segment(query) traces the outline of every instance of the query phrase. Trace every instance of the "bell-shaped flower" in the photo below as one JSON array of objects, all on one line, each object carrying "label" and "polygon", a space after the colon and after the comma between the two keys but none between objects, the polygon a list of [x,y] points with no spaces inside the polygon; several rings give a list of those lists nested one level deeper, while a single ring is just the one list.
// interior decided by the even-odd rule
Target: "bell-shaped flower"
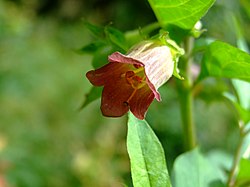
[{"label": "bell-shaped flower", "polygon": [[94,86],[104,86],[102,94],[101,107],[102,115],[110,117],[118,117],[123,115],[130,110],[138,119],[144,119],[149,106],[155,98],[158,101],[162,100],[157,90],[162,85],[177,71],[175,69],[179,52],[175,44],[165,42],[163,43],[157,40],[158,41],[144,41],[135,46],[125,55],[118,52],[115,52],[108,57],[108,64],[98,69],[87,72],[86,76]]}]

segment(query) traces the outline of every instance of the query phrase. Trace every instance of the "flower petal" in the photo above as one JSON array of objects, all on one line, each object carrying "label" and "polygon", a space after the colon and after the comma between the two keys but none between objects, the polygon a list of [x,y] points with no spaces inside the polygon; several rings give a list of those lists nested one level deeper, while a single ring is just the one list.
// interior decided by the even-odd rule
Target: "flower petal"
[{"label": "flower petal", "polygon": [[[130,57],[126,55],[124,55],[118,52],[114,52],[114,53],[110,55],[108,59],[109,59],[110,63],[111,62],[126,63],[131,64],[142,66],[144,66],[144,64],[140,61],[131,57]],[[161,98],[159,93],[155,87],[154,84],[152,84],[148,77],[148,76],[145,70],[144,71],[147,77],[147,82],[150,88],[153,92],[157,101],[161,101]],[[144,67],[148,69],[150,68],[146,67]]]},{"label": "flower petal", "polygon": [[139,119],[144,119],[149,106],[152,102],[155,96],[154,95],[153,91],[146,85],[140,89],[138,89],[136,93],[131,99],[129,103],[131,112]]},{"label": "flower petal", "polygon": [[94,86],[102,86],[106,84],[106,83],[109,84],[109,82],[114,80],[115,79],[120,79],[121,74],[122,74],[129,70],[129,65],[127,64],[118,63],[114,62],[111,62],[106,65],[98,69],[94,70],[92,70],[86,73],[86,76],[89,80]]},{"label": "flower petal", "polygon": [[103,115],[109,117],[119,117],[125,114],[129,109],[128,103],[126,102],[133,92],[134,90],[131,86],[131,85],[127,83],[125,77],[121,78],[121,77],[118,79],[114,79],[109,81],[104,87],[102,95],[101,106],[101,110]]},{"label": "flower petal", "polygon": [[160,102],[161,101],[161,97],[160,93],[156,90],[154,85],[149,81],[148,76],[147,78],[147,83],[149,87],[153,92],[156,99],[156,100]]},{"label": "flower petal", "polygon": [[122,54],[118,52],[115,52],[111,54],[108,58],[109,62],[115,62],[122,63],[131,64],[135,65],[144,66],[143,63],[142,63],[139,61],[130,57],[126,57],[128,56]]}]

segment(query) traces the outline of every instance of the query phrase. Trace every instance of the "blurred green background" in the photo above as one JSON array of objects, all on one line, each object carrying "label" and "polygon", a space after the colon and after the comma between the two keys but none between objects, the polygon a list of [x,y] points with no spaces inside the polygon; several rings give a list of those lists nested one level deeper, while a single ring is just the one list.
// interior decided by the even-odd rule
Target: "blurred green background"
[{"label": "blurred green background", "polygon": [[[111,24],[123,31],[136,29],[156,20],[147,0],[95,0],[91,1],[77,0],[0,0],[0,187],[67,187],[72,186],[117,187],[125,185],[131,186],[129,162],[126,150],[126,117],[114,119],[102,117],[99,109],[100,101],[95,101],[82,110],[78,110],[91,87],[90,83],[85,79],[85,73],[92,68],[90,55],[79,55],[73,51],[79,48],[93,40],[92,35],[84,28],[83,19],[101,25]],[[224,90],[224,82],[211,79],[205,83],[204,90],[197,97],[195,104],[195,115],[199,144],[204,152],[219,150],[229,154],[233,152],[238,140],[237,119],[231,108],[214,92]],[[162,94],[163,102],[159,103],[154,101],[147,114],[147,119],[163,144],[170,170],[176,156],[183,152],[182,133],[178,99],[178,94],[175,88],[175,83],[173,79],[159,90]],[[237,45],[237,30],[232,23],[233,16],[239,18],[247,45],[250,41],[249,6],[248,0],[238,1],[218,1],[208,14],[203,20],[204,27],[209,30],[203,36],[216,38]]]}]

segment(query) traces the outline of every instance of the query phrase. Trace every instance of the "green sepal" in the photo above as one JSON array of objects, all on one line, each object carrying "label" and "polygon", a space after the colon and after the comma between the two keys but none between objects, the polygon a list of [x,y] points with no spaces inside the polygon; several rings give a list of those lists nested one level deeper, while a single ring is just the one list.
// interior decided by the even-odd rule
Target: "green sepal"
[{"label": "green sepal", "polygon": [[178,64],[179,57],[185,54],[185,53],[184,49],[183,49],[177,45],[177,43],[169,38],[169,36],[168,32],[165,32],[160,35],[159,39],[162,43],[170,48],[172,56],[174,63],[174,68],[173,75],[177,78],[181,80],[185,80],[184,79],[179,73]]}]

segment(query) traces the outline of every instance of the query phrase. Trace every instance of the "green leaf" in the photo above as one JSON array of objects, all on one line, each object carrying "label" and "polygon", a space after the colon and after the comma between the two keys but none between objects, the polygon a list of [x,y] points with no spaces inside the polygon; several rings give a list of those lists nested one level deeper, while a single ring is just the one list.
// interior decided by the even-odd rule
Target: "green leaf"
[{"label": "green leaf", "polygon": [[241,105],[240,104],[237,100],[235,96],[227,92],[227,93],[222,94],[230,101],[231,105],[232,104],[238,115],[238,118],[243,121],[245,125],[250,121],[250,110],[248,110]]},{"label": "green leaf", "polygon": [[102,87],[92,87],[89,93],[87,95],[86,93],[86,98],[80,108],[80,110],[82,109],[92,102],[100,97],[102,92]]},{"label": "green leaf", "polygon": [[249,19],[250,17],[250,1],[248,0],[240,0],[241,6],[245,11],[247,14]]},{"label": "green leaf", "polygon": [[216,0],[202,0],[204,1],[198,0],[148,0],[158,20],[163,27],[164,27],[170,24],[175,25],[181,28],[186,29],[192,29],[196,23],[198,21],[205,15],[208,10],[213,4]]},{"label": "green leaf", "polygon": [[239,172],[236,180],[237,186],[244,187],[245,187],[249,186],[250,182],[250,160],[242,158],[240,162]]},{"label": "green leaf", "polygon": [[131,165],[132,178],[134,187],[171,187],[170,179],[168,173],[165,159],[164,155],[164,151],[158,139],[148,124],[145,120],[140,120],[135,117],[129,112],[128,125],[127,146],[130,159]]},{"label": "green leaf", "polygon": [[126,39],[123,33],[117,29],[114,28],[109,26],[106,26],[105,29],[105,33],[107,37],[108,37],[112,44],[113,44],[117,46],[126,52],[128,49],[128,48],[127,44]]},{"label": "green leaf", "polygon": [[87,27],[89,31],[91,31],[92,34],[98,38],[103,38],[104,36],[104,28],[90,23],[86,21],[83,23],[85,24],[83,25]]},{"label": "green leaf", "polygon": [[204,88],[202,89],[201,89],[197,92],[196,97],[197,97],[203,100],[206,104],[210,104],[213,102],[218,101],[216,102],[221,101],[225,99],[223,96],[223,93],[227,92],[229,89],[228,87],[223,80],[219,79],[208,79],[199,84],[200,88]]},{"label": "green leaf", "polygon": [[95,52],[102,47],[106,45],[106,42],[102,41],[98,40],[100,41],[96,41],[91,43],[84,46],[80,49],[79,48],[76,52],[80,53],[81,54],[89,53],[93,53]]},{"label": "green leaf", "polygon": [[203,57],[202,61],[201,72],[199,77],[198,80],[201,80],[205,78],[210,76],[217,77],[234,78],[244,80],[250,82],[250,55],[230,45],[223,42],[217,41],[215,41],[208,46]]},{"label": "green leaf", "polygon": [[245,125],[249,123],[248,122],[250,121],[250,111],[249,111],[242,107],[239,103],[235,102],[232,102],[234,106],[238,113],[240,119],[243,120]]},{"label": "green leaf", "polygon": [[240,105],[244,108],[250,110],[250,83],[243,81],[235,79],[233,80],[232,81],[233,85],[237,93],[239,100]]},{"label": "green leaf", "polygon": [[173,170],[173,186],[176,187],[208,187],[211,183],[219,180],[220,178],[219,176],[220,174],[211,163],[202,156],[198,148],[197,148],[193,150],[185,153],[181,155],[175,160]]},{"label": "green leaf", "polygon": [[95,53],[92,60],[92,65],[95,69],[99,68],[104,65],[108,63],[108,56],[114,52],[116,50],[110,45],[106,45],[103,47],[98,49]]}]

